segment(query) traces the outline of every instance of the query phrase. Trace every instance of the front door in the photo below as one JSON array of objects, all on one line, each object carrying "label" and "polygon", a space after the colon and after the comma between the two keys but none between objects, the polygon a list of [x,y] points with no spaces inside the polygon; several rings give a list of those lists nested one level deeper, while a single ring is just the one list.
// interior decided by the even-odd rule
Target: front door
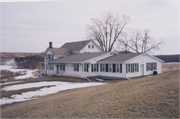
[{"label": "front door", "polygon": [[141,64],[141,71],[143,77],[144,75],[144,66],[145,65]]},{"label": "front door", "polygon": [[57,73],[58,75],[59,73],[59,65],[56,65]]}]

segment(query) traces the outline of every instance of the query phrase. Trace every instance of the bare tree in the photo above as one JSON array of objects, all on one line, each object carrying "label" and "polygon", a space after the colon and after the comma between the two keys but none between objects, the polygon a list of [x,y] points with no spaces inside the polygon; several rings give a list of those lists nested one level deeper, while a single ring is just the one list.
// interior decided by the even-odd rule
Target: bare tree
[{"label": "bare tree", "polygon": [[88,38],[92,39],[96,41],[100,47],[102,51],[106,52],[110,52],[112,49],[115,43],[120,36],[120,35],[124,33],[124,29],[126,25],[130,22],[130,18],[127,16],[123,16],[121,20],[119,19],[119,15],[115,16],[110,13],[105,14],[107,15],[102,16],[102,20],[98,19],[91,19],[93,23],[92,25],[88,26],[87,30],[89,31],[88,34]]},{"label": "bare tree", "polygon": [[119,42],[118,41],[119,46],[118,47],[122,50],[124,50],[129,51],[127,50],[135,51],[137,53],[151,53],[151,54],[153,53],[152,50],[160,50],[160,46],[165,44],[164,40],[161,39],[160,41],[156,43],[150,36],[149,34],[150,30],[144,30],[144,32],[142,33],[137,30],[133,30],[135,31],[132,31],[130,37],[128,34],[124,34],[122,38],[118,40]]}]

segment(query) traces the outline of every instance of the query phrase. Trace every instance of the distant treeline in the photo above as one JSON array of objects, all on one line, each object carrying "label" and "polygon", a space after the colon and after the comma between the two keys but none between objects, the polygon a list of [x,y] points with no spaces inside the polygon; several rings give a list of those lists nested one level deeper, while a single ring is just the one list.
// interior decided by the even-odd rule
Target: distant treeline
[{"label": "distant treeline", "polygon": [[32,56],[19,57],[15,57],[15,64],[17,67],[18,68],[33,69],[38,68],[36,67],[40,64],[37,63],[42,62],[44,62],[44,57],[43,59],[42,55],[30,55]]},{"label": "distant treeline", "polygon": [[156,55],[154,56],[166,62],[180,62],[180,55]]}]

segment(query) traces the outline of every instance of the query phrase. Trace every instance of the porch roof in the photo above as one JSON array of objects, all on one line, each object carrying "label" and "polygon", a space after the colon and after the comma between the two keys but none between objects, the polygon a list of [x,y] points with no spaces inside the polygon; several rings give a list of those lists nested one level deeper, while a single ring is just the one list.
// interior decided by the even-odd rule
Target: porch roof
[{"label": "porch roof", "polygon": [[101,55],[106,54],[106,52],[94,52],[92,53],[86,53],[72,54],[68,56],[61,58],[60,58],[53,60],[49,61],[49,63],[82,63],[82,62],[87,60]]},{"label": "porch roof", "polygon": [[116,62],[120,61],[123,62],[137,56],[143,53],[120,53],[112,56],[99,61],[100,62]]}]

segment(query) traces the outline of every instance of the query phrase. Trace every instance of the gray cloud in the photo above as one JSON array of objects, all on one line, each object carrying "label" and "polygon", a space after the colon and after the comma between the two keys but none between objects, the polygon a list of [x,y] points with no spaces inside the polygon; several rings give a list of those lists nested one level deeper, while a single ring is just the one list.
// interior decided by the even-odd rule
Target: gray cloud
[{"label": "gray cloud", "polygon": [[101,18],[102,15],[108,12],[115,14],[119,13],[119,15],[128,15],[133,20],[129,25],[129,29],[138,29],[142,31],[145,29],[151,29],[151,37],[156,40],[160,40],[162,38],[166,41],[166,45],[162,49],[162,51],[155,52],[155,54],[174,54],[179,53],[178,50],[178,7],[177,2],[155,2],[151,1],[145,2],[133,2],[109,1],[103,2],[99,1],[97,2],[85,1],[87,2],[79,1],[55,1],[51,2],[21,2],[13,3],[15,2],[2,3],[2,51],[6,52],[10,52],[14,51],[19,52],[43,52],[48,45],[48,41],[52,41],[55,47],[59,47],[66,42],[82,40],[86,38],[86,28],[87,24],[91,24],[90,18]]}]

